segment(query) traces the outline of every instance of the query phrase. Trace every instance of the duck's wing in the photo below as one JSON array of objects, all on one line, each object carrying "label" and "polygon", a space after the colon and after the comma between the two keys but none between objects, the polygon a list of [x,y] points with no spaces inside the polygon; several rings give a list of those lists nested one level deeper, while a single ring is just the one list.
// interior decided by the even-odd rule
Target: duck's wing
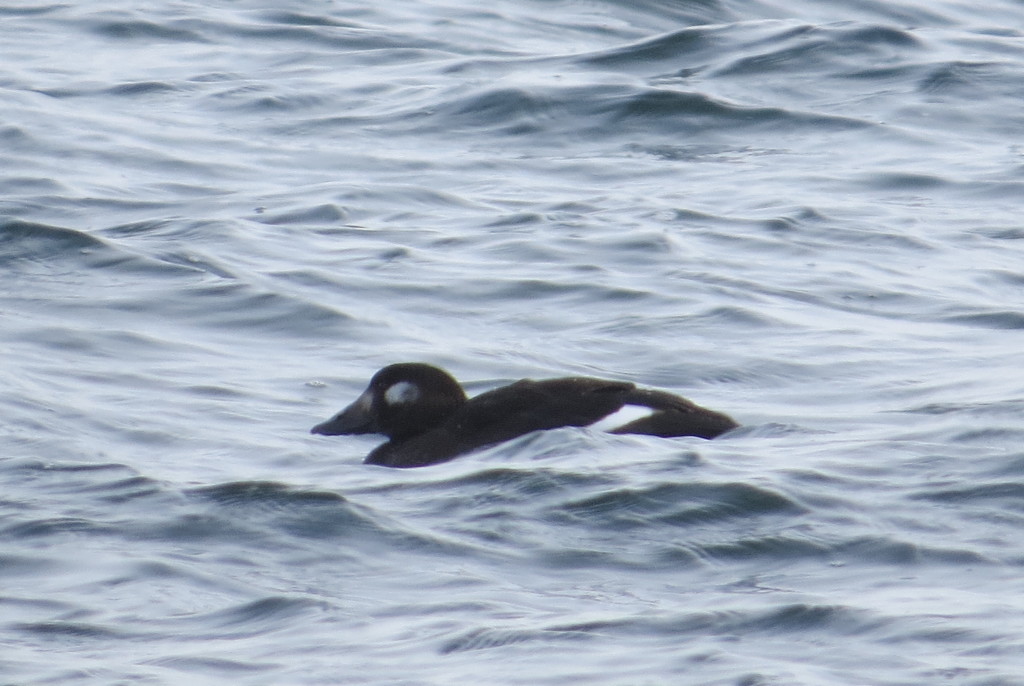
[{"label": "duck's wing", "polygon": [[624,395],[623,400],[624,404],[646,407],[652,410],[651,414],[614,429],[610,433],[623,434],[627,433],[652,435],[663,437],[696,436],[710,440],[740,425],[725,414],[702,407],[684,398],[666,392],[647,389],[633,389]]}]

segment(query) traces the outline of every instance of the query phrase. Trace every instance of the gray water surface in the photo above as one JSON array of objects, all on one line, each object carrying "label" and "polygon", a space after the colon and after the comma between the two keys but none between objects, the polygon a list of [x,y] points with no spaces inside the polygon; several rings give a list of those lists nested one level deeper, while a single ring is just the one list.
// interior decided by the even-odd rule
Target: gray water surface
[{"label": "gray water surface", "polygon": [[[1024,327],[1024,5],[1018,2],[547,2],[165,2],[15,3],[0,8],[0,579],[0,685],[404,684],[1024,685],[1024,378],[1020,364]],[[436,467],[404,471],[361,465],[378,438],[309,436],[308,429],[352,400],[380,366],[412,359],[446,366],[473,394],[519,378],[585,374],[665,388],[736,417],[744,427],[716,441],[609,435],[570,428],[532,435]]]}]

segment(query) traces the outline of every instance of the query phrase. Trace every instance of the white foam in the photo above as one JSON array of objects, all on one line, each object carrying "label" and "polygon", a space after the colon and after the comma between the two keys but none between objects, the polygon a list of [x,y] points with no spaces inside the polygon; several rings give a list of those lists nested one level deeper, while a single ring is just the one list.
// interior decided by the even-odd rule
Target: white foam
[{"label": "white foam", "polygon": [[600,431],[611,431],[619,428],[631,422],[651,416],[656,411],[649,407],[638,405],[631,405],[627,404],[615,412],[589,425],[589,428]]}]

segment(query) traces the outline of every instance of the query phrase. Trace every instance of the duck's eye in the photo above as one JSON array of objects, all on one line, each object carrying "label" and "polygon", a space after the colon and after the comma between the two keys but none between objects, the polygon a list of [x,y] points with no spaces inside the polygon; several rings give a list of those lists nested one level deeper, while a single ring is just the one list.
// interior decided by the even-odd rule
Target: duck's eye
[{"label": "duck's eye", "polygon": [[416,385],[409,382],[403,381],[394,384],[387,389],[384,394],[384,398],[387,404],[392,405],[397,405],[414,402],[419,398],[420,392]]}]

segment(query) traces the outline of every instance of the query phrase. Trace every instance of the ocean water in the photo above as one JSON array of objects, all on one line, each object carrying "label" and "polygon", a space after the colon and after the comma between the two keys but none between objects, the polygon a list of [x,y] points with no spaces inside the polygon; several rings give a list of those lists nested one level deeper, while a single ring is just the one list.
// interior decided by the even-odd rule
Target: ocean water
[{"label": "ocean water", "polygon": [[[1024,3],[1016,1],[521,0],[360,3],[343,0],[241,0],[71,3],[15,0],[0,7],[0,678],[4,686],[379,684],[847,686],[1024,685]],[[360,464],[378,438],[309,436],[309,428],[351,401],[378,367],[410,359],[444,365],[474,393],[520,378],[586,374],[668,389],[734,416],[743,427],[715,441],[607,435],[574,428],[534,434],[436,467],[401,471]]]}]

